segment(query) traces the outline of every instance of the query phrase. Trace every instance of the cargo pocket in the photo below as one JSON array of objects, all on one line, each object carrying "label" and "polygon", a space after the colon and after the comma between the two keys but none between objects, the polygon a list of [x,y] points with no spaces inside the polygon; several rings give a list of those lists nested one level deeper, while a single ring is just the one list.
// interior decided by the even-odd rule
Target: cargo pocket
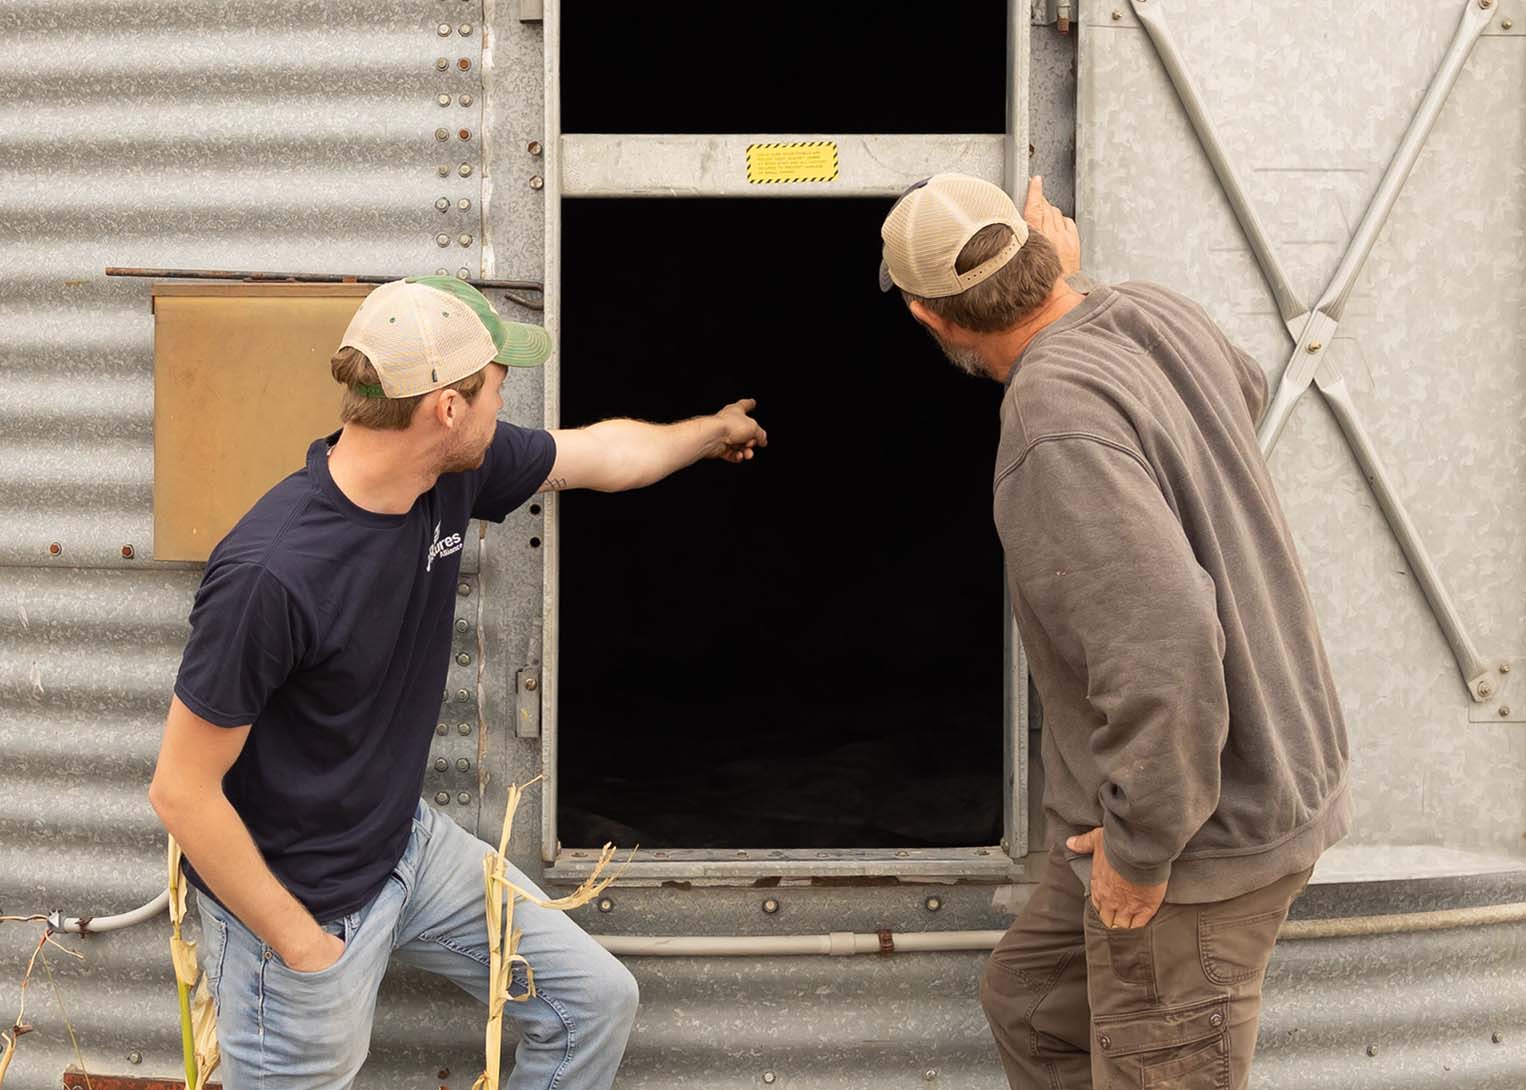
[{"label": "cargo pocket", "polygon": [[1093,982],[1105,979],[1101,974],[1108,972],[1117,983],[1138,988],[1131,1005],[1154,1004],[1158,1000],[1153,942],[1154,928],[1150,925],[1138,928],[1109,928],[1104,925],[1088,892],[1085,904],[1084,925],[1098,937],[1087,942],[1088,963]]},{"label": "cargo pocket", "polygon": [[1096,1079],[1096,1090],[1139,1090],[1170,1087],[1179,1090],[1228,1090],[1231,1076],[1227,1022],[1228,997],[1218,997],[1204,1002],[1094,1019],[1093,1025],[1094,1073],[1103,1077]]},{"label": "cargo pocket", "polygon": [[1256,977],[1266,970],[1278,932],[1288,910],[1283,908],[1247,916],[1217,918],[1204,914],[1198,920],[1198,941],[1201,965],[1207,980],[1220,985],[1234,985]]}]

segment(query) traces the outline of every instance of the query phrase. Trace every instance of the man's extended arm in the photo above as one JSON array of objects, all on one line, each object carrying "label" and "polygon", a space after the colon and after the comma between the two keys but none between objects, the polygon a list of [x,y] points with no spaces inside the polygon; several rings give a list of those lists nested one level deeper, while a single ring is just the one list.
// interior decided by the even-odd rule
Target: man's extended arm
[{"label": "man's extended arm", "polygon": [[345,947],[341,939],[322,930],[312,915],[280,884],[263,859],[248,830],[222,791],[222,779],[245,745],[250,727],[223,728],[198,717],[177,697],[172,700],[149,798],[158,816],[221,903],[275,951],[289,968],[308,973],[335,963]]},{"label": "man's extended arm", "polygon": [[610,492],[645,487],[703,458],[720,458],[736,464],[751,459],[755,448],[767,445],[767,433],[748,415],[756,405],[748,398],[727,406],[718,413],[662,426],[629,419],[610,419],[583,428],[552,431],[556,446],[556,459],[541,492],[581,488]]}]

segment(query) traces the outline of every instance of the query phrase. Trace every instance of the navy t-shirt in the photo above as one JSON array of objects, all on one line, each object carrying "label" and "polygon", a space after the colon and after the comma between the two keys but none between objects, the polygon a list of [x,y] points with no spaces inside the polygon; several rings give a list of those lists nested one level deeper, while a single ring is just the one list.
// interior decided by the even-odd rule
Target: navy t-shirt
[{"label": "navy t-shirt", "polygon": [[[191,629],[174,692],[198,716],[222,727],[253,726],[222,786],[277,879],[323,923],[363,907],[381,888],[407,846],[448,668],[458,571],[470,518],[499,521],[535,493],[551,471],[556,445],[549,433],[500,422],[483,465],[474,471],[444,475],[403,515],[373,514],[351,503],[329,475],[327,457],[339,433],[312,443],[305,466],[266,493],[212,552],[190,616]],[[188,863],[187,878],[207,891]]]}]

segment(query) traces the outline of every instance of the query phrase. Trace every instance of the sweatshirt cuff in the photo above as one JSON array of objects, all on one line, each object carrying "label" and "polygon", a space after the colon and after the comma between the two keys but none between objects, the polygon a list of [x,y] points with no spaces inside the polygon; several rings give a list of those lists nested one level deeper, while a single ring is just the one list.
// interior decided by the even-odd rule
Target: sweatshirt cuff
[{"label": "sweatshirt cuff", "polygon": [[1111,848],[1106,832],[1103,841],[1104,852],[1109,863],[1118,874],[1130,882],[1139,885],[1158,885],[1168,882],[1171,871],[1171,862],[1151,865],[1138,865],[1120,859]]}]

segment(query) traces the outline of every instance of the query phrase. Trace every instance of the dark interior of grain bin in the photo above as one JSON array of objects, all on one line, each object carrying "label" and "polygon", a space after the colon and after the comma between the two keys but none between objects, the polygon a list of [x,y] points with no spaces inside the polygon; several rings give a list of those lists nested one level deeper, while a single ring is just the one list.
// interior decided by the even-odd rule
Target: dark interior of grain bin
[{"label": "dark interior of grain bin", "polygon": [[1001,835],[1004,632],[1001,556],[989,509],[1000,387],[956,372],[894,297],[877,291],[878,229],[889,200],[730,199],[564,201],[561,379],[563,425],[576,426],[617,415],[664,422],[707,412],[742,396],[754,397],[771,445],[747,465],[705,462],[649,489],[623,494],[569,493],[561,498],[559,838],[569,846],[639,842],[644,848],[964,846],[995,843]]},{"label": "dark interior of grain bin", "polygon": [[1005,132],[1006,3],[1001,0],[970,0],[931,8],[872,0],[745,6],[702,0],[671,0],[662,4],[608,4],[584,6],[562,23],[561,92],[563,131],[609,133],[993,133]]}]

